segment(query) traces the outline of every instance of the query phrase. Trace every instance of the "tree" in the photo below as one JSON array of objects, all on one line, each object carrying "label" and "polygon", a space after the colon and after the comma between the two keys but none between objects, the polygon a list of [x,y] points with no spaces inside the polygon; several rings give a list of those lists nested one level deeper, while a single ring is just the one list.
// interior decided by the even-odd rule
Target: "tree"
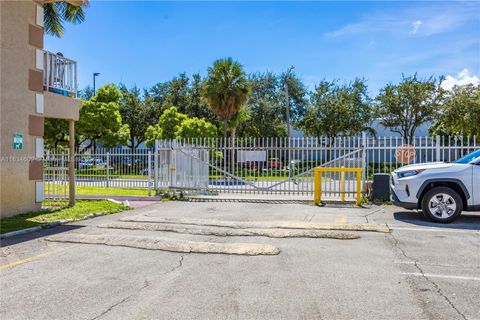
[{"label": "tree", "polygon": [[92,87],[89,85],[83,89],[78,92],[78,96],[82,99],[85,100],[90,100],[95,94]]},{"label": "tree", "polygon": [[224,132],[224,137],[226,140],[228,128],[228,122],[246,103],[251,92],[249,84],[241,65],[237,62],[234,62],[232,58],[218,60],[214,62],[213,66],[208,68],[208,77],[204,84],[203,95],[212,109],[223,122]]},{"label": "tree", "polygon": [[412,141],[414,137],[416,129],[425,122],[432,121],[435,117],[442,103],[445,91],[439,86],[444,78],[436,79],[432,77],[424,80],[418,78],[416,73],[412,76],[408,77],[402,76],[402,81],[397,85],[388,84],[380,90],[380,94],[376,98],[377,107],[376,108],[380,120],[380,124],[394,132],[401,134],[404,139],[408,141]]},{"label": "tree", "polygon": [[85,16],[83,8],[88,5],[88,0],[83,0],[82,5],[76,6],[70,3],[64,1],[60,2],[46,3],[43,4],[44,12],[44,27],[45,33],[54,36],[59,37],[63,37],[64,26],[64,22],[68,22],[73,24],[77,24],[81,23],[85,20]]},{"label": "tree", "polygon": [[139,89],[135,86],[129,90],[125,85],[121,85],[120,89],[122,93],[122,98],[120,101],[119,109],[122,119],[123,124],[127,124],[130,130],[130,136],[128,145],[130,148],[132,153],[135,153],[136,148],[147,139],[145,135],[148,127],[152,123],[151,119],[155,109],[153,101],[150,97],[142,97]]},{"label": "tree", "polygon": [[287,106],[285,96],[287,88],[288,90],[288,105],[290,116],[291,126],[298,127],[300,121],[305,115],[308,104],[307,94],[307,90],[305,86],[295,73],[290,70],[278,76],[279,88],[279,104],[281,107],[281,112],[286,125],[287,118],[286,114]]},{"label": "tree", "polygon": [[249,82],[251,87],[252,93],[247,102],[247,107],[251,116],[245,122],[241,123],[238,130],[240,136],[248,137],[277,137],[286,136],[286,125],[284,113],[282,109],[281,99],[284,98],[284,94],[278,76],[270,72],[265,73],[257,73],[249,75]]},{"label": "tree", "polygon": [[129,126],[122,124],[122,119],[119,109],[119,105],[122,95],[119,89],[114,84],[108,84],[98,89],[97,93],[92,99],[83,102],[80,112],[79,120],[76,125],[78,134],[80,138],[80,145],[88,140],[89,144],[84,148],[87,149],[93,146],[95,152],[97,142],[101,142],[107,147],[111,147],[117,144],[126,144],[129,138]]},{"label": "tree", "polygon": [[162,139],[166,139],[168,140],[177,138],[177,132],[182,122],[188,118],[185,114],[178,112],[176,107],[173,106],[168,109],[161,115],[157,124],[149,126],[146,132],[147,145],[152,146],[155,140]]},{"label": "tree", "polygon": [[270,72],[250,74],[248,78],[252,92],[247,102],[247,106],[250,111],[251,115],[250,119],[241,124],[238,129],[239,136],[268,137],[283,137],[287,136],[286,109],[286,96],[285,83],[288,83],[288,103],[290,111],[291,126],[299,127],[300,121],[304,116],[309,102],[307,98],[308,94],[306,88],[299,78],[291,72],[280,74],[275,74]]},{"label": "tree", "polygon": [[202,79],[199,74],[194,74],[189,88],[189,100],[186,109],[185,113],[190,117],[194,117],[208,119],[208,121],[216,125],[220,125],[218,119],[215,113],[209,106],[206,100],[202,95],[203,83]]},{"label": "tree", "polygon": [[248,119],[238,125],[238,135],[242,137],[286,137],[287,135],[286,121],[284,121],[282,114],[276,111],[278,110],[278,104],[273,104],[265,99],[260,99],[255,102],[249,103],[248,108],[250,115]]},{"label": "tree", "polygon": [[175,106],[180,113],[186,113],[189,103],[189,79],[185,73],[181,73],[178,77],[174,77],[170,82],[169,89],[169,94],[167,97],[166,104],[169,106]]},{"label": "tree", "polygon": [[156,114],[152,116],[156,119],[158,119],[164,111],[172,106],[177,107],[178,111],[185,114],[189,117],[195,117],[208,119],[213,123],[217,125],[218,123],[218,119],[216,115],[209,106],[206,100],[202,95],[203,87],[203,82],[201,76],[198,74],[194,74],[191,81],[184,72],[170,81],[162,82],[158,83],[147,91],[145,93],[145,97],[150,97],[156,105]]},{"label": "tree", "polygon": [[371,129],[368,127],[373,117],[373,112],[367,92],[367,87],[364,80],[357,78],[354,82],[347,84],[340,85],[335,82],[322,81],[317,86],[311,97],[311,106],[307,109],[306,114],[301,123],[301,127],[305,134],[316,137],[326,136],[330,139],[334,138],[340,134],[349,135],[355,135],[363,131]]},{"label": "tree", "polygon": [[152,116],[157,119],[162,115],[165,110],[172,106],[171,104],[169,105],[167,101],[171,101],[169,99],[170,82],[160,82],[155,85],[144,93],[145,97],[149,97],[153,101],[157,108]]},{"label": "tree", "polygon": [[464,86],[455,86],[451,92],[448,95],[434,124],[431,129],[432,132],[436,134],[461,135],[480,136],[480,85],[469,84]]},{"label": "tree", "polygon": [[251,114],[250,110],[246,107],[242,107],[233,117],[232,116],[228,122],[228,127],[231,133],[232,142],[232,146],[236,137],[237,126],[238,127],[243,123],[247,121],[251,118]]},{"label": "tree", "polygon": [[189,107],[190,101],[190,92],[189,79],[185,73],[181,73],[170,81],[158,83],[149,90],[148,94],[156,104],[158,104],[160,112],[159,117],[164,111],[172,106],[175,106],[179,112],[183,113],[187,113]]},{"label": "tree", "polygon": [[202,138],[215,137],[217,134],[217,127],[205,120],[194,117],[189,119],[185,114],[178,112],[176,107],[172,107],[164,111],[157,124],[149,126],[146,133],[147,143],[148,146],[153,146],[155,141],[159,139],[165,139],[167,140],[179,138]]},{"label": "tree", "polygon": [[63,119],[45,118],[44,133],[44,137],[45,145],[51,148],[57,148],[64,144],[68,145],[69,139],[69,130],[68,121]]},{"label": "tree", "polygon": [[194,117],[193,118],[189,118],[183,121],[178,128],[176,134],[178,138],[191,139],[200,138],[212,138],[217,136],[217,127],[214,125],[202,119]]},{"label": "tree", "polygon": [[[228,122],[228,126],[231,132],[231,146],[235,145],[236,132],[237,128],[240,124],[245,122],[250,119],[251,115],[250,116],[250,111],[247,107],[242,107],[236,114],[230,118]],[[235,171],[235,150],[233,149],[232,148],[230,158],[231,156],[231,172],[234,173]]]}]

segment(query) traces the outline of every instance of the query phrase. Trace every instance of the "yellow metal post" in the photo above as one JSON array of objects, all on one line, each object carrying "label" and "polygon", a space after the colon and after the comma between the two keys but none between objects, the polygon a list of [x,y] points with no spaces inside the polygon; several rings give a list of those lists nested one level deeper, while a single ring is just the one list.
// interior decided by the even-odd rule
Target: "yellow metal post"
[{"label": "yellow metal post", "polygon": [[345,201],[345,172],[351,172],[356,173],[356,184],[357,188],[356,193],[356,205],[361,205],[361,180],[362,168],[329,168],[319,167],[314,169],[314,203],[318,205],[321,201],[321,194],[322,190],[321,185],[321,176],[322,172],[341,172],[341,194],[340,196],[342,201]]},{"label": "yellow metal post", "polygon": [[340,190],[341,201],[345,201],[345,172],[343,169],[340,174],[341,175]]},{"label": "yellow metal post", "polygon": [[356,199],[356,205],[359,206],[360,206],[361,202],[361,170],[358,170],[356,175],[357,177],[357,182]]},{"label": "yellow metal post", "polygon": [[321,201],[321,172],[318,170],[314,169],[314,202],[317,206]]}]

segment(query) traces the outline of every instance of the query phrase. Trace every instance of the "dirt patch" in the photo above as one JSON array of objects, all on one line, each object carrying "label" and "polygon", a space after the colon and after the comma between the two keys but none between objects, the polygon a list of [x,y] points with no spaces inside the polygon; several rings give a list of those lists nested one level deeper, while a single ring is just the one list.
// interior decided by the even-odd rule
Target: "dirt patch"
[{"label": "dirt patch", "polygon": [[237,229],[233,228],[209,226],[188,225],[176,224],[154,223],[143,223],[117,222],[103,225],[100,225],[101,228],[109,228],[133,230],[160,231],[173,232],[187,234],[202,235],[225,236],[260,236],[274,238],[295,238],[299,237],[308,238],[320,238],[343,239],[356,239],[360,237],[355,234],[347,232],[298,229],[264,228],[266,229],[256,228],[251,228],[247,229],[243,228]]},{"label": "dirt patch", "polygon": [[204,226],[212,226],[239,229],[269,229],[273,228],[284,229],[299,229],[322,230],[364,231],[380,232],[387,233],[391,230],[386,226],[374,224],[348,224],[326,223],[299,221],[231,221],[202,219],[189,219],[185,218],[177,219],[172,219],[159,217],[137,216],[119,219],[122,221],[129,222],[147,222],[154,223],[177,224]]},{"label": "dirt patch", "polygon": [[157,250],[190,253],[209,253],[253,256],[258,255],[276,255],[280,253],[279,249],[273,245],[244,243],[222,243],[200,242],[170,239],[166,238],[137,236],[109,235],[92,235],[72,233],[68,234],[56,235],[46,238],[47,241],[60,242],[90,244],[99,244],[111,246],[119,246],[151,250]]}]

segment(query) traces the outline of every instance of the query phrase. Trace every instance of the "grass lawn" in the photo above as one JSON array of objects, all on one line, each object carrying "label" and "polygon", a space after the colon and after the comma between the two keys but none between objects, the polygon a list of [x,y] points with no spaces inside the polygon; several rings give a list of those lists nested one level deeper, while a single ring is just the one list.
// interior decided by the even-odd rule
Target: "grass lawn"
[{"label": "grass lawn", "polygon": [[70,219],[79,219],[91,213],[97,213],[102,212],[105,214],[111,214],[130,209],[129,207],[106,200],[77,200],[76,205],[72,207],[57,209],[37,211],[0,219],[0,233],[4,233],[42,225],[46,223]]},{"label": "grass lawn", "polygon": [[[100,195],[123,196],[148,196],[148,190],[144,188],[117,188],[105,187],[83,186],[76,186],[76,195]],[[151,193],[154,193],[153,189]]]},{"label": "grass lawn", "polygon": [[[145,188],[114,188],[110,187],[88,186],[76,186],[76,195],[98,195],[121,196],[148,196],[148,190]],[[44,186],[45,190],[51,190],[47,193],[55,193],[54,188],[52,183],[45,182]],[[64,188],[62,184],[62,186],[58,191],[59,195],[63,193],[68,194],[69,188],[67,184]],[[154,192],[152,190],[152,195]]]}]

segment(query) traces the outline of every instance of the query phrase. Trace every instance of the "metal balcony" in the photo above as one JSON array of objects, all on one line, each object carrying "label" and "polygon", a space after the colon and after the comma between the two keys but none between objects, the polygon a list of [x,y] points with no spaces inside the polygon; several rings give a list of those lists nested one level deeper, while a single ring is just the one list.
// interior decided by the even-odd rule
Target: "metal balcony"
[{"label": "metal balcony", "polygon": [[44,90],[70,97],[77,97],[77,62],[65,57],[61,53],[55,54],[44,50]]}]

